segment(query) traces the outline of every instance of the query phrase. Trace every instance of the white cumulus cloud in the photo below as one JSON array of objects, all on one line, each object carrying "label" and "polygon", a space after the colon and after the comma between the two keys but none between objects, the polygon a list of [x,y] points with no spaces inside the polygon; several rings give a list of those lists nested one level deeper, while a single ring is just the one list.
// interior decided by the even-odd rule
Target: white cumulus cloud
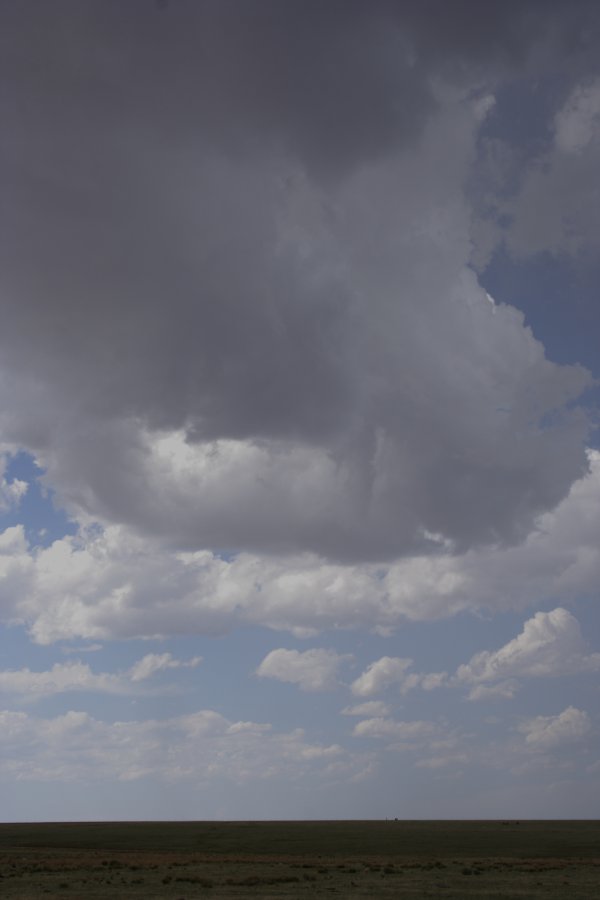
[{"label": "white cumulus cloud", "polygon": [[301,651],[280,648],[272,651],[263,659],[256,671],[258,676],[273,678],[280,681],[296,684],[304,691],[320,691],[333,689],[337,683],[337,676],[340,666],[350,657],[338,654],[334,651],[320,648]]},{"label": "white cumulus cloud", "polygon": [[221,633],[242,622],[305,634],[336,627],[395,629],[405,620],[425,621],[452,616],[462,611],[522,610],[570,596],[593,596],[600,580],[600,452],[589,451],[590,472],[578,480],[559,507],[539,519],[535,530],[518,546],[477,549],[462,554],[440,553],[434,557],[414,556],[385,565],[329,563],[314,555],[267,557],[246,553],[226,560],[206,550],[174,554],[152,538],[141,538],[125,526],[82,528],[76,536],[67,536],[45,548],[29,548],[22,526],[13,526],[0,533],[0,609],[4,621],[24,623],[38,643],[85,638],[94,641],[111,638],[152,637],[191,633]]},{"label": "white cumulus cloud", "polygon": [[495,699],[513,699],[519,688],[519,682],[515,679],[509,679],[495,684],[478,684],[471,688],[468,695],[468,699],[472,701]]},{"label": "white cumulus cloud", "polygon": [[161,654],[147,654],[130,668],[127,674],[131,681],[138,682],[147,679],[157,672],[169,669],[186,668],[196,668],[201,662],[203,658],[198,656],[186,661],[184,661],[173,658],[169,652]]},{"label": "white cumulus cloud", "polygon": [[412,659],[385,656],[370,664],[367,668],[350,686],[354,695],[367,697],[379,693],[394,684],[401,685],[406,677],[406,671],[412,664]]},{"label": "white cumulus cloud", "polygon": [[29,486],[26,481],[16,478],[8,480],[5,476],[8,460],[7,454],[3,454],[0,446],[0,514],[10,509],[18,506],[21,500],[27,492]]},{"label": "white cumulus cloud", "polygon": [[129,669],[115,674],[103,672],[99,673],[93,672],[89,665],[78,661],[54,664],[48,671],[33,671],[28,668],[0,671],[0,691],[33,699],[68,692],[98,692],[112,694],[127,694],[136,692],[136,684],[163,670],[198,666],[202,657],[196,657],[186,661],[173,658],[169,652],[163,654],[148,654],[138,661]]},{"label": "white cumulus cloud", "polygon": [[524,624],[523,630],[518,636],[496,651],[483,651],[477,654],[467,663],[458,668],[456,678],[459,682],[472,683],[499,682],[520,677],[533,677],[566,675],[581,672],[600,670],[600,653],[589,654],[577,619],[564,608],[558,608],[550,612],[538,612]]},{"label": "white cumulus cloud", "polygon": [[297,778],[350,777],[363,768],[364,760],[354,757],[337,745],[310,743],[301,728],[286,732],[276,732],[269,724],[231,721],[213,710],[204,710],[160,721],[150,720],[110,722],[98,720],[86,713],[72,711],[53,718],[32,717],[25,712],[0,711],[0,776],[11,780],[50,781],[100,781],[104,779],[127,781],[148,777],[166,782],[188,780],[196,786],[220,776],[234,783],[271,779],[292,774]]},{"label": "white cumulus cloud", "polygon": [[419,720],[413,721],[398,721],[391,719],[379,717],[375,717],[358,722],[354,727],[353,734],[358,737],[385,738],[393,738],[402,743],[412,744],[429,738],[439,731],[439,726],[432,722]]},{"label": "white cumulus cloud", "polygon": [[586,736],[591,731],[591,721],[588,713],[573,706],[569,707],[559,714],[554,716],[539,716],[530,719],[518,726],[518,730],[525,735],[526,744],[534,749],[544,750],[577,741]]},{"label": "white cumulus cloud", "polygon": [[73,691],[95,691],[118,694],[127,692],[126,684],[119,676],[106,673],[94,673],[87,664],[74,662],[63,664],[58,663],[45,671],[33,671],[28,668],[0,671],[0,690],[6,693],[26,695],[32,698]]}]

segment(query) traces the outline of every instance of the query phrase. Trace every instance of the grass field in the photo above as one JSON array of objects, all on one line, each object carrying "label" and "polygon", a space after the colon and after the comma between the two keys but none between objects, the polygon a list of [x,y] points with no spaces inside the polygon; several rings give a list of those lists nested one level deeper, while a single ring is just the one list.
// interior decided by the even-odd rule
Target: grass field
[{"label": "grass field", "polygon": [[46,897],[105,899],[224,897],[286,898],[339,895],[346,898],[518,898],[600,898],[600,821],[494,822],[319,821],[315,822],[235,822],[0,824],[0,896],[8,900]]}]

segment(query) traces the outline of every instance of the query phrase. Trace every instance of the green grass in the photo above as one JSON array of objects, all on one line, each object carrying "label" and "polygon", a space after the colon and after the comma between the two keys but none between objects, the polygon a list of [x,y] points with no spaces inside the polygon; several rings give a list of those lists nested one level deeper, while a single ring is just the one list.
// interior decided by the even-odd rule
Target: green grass
[{"label": "green grass", "polygon": [[313,822],[193,822],[0,824],[0,894],[6,900],[66,896],[95,899],[125,898],[258,897],[286,898],[336,894],[346,897],[458,898],[591,898],[600,895],[600,821],[453,822],[449,821],[321,821]]}]

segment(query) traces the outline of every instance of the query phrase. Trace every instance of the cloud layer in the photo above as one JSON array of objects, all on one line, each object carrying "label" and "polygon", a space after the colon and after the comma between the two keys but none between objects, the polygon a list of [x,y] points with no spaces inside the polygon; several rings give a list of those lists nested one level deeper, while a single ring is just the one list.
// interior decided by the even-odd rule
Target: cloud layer
[{"label": "cloud layer", "polygon": [[279,734],[268,724],[229,720],[213,710],[202,710],[191,714],[159,721],[150,720],[106,723],[81,712],[72,711],[53,718],[32,717],[22,712],[0,711],[0,776],[18,780],[73,782],[110,780],[129,781],[149,777],[167,782],[193,779],[197,787],[216,778],[241,783],[256,779],[267,779],[293,772],[296,777],[332,776],[335,771],[350,775],[354,763],[339,746],[308,743],[301,729]]},{"label": "cloud layer", "polygon": [[0,603],[4,622],[25,623],[36,641],[43,643],[76,638],[144,637],[191,633],[222,633],[242,623],[253,623],[306,636],[324,629],[341,627],[395,629],[405,620],[428,621],[467,611],[527,610],[569,596],[595,596],[600,578],[600,554],[596,537],[600,530],[600,454],[590,453],[591,473],[576,482],[568,497],[552,512],[540,518],[535,529],[520,546],[482,549],[458,555],[416,556],[386,566],[331,564],[311,555],[271,558],[245,553],[227,561],[207,551],[173,554],[153,540],[143,539],[123,527],[81,529],[75,537],[66,536],[46,548],[30,548],[21,526],[11,526],[0,535]]},{"label": "cloud layer", "polygon": [[[10,708],[0,713],[0,777],[19,815],[44,809],[43,795],[85,797],[134,819],[169,794],[175,816],[201,803],[216,816],[295,815],[388,815],[390,802],[419,815],[487,817],[538,792],[537,815],[550,815],[589,810],[597,783],[595,678],[600,656],[586,640],[600,581],[600,454],[595,446],[598,205],[594,187],[600,162],[600,11],[597,2],[442,0],[202,0],[22,0],[0,5],[2,239],[0,245],[0,625],[8,636],[0,686]],[[499,614],[517,623],[510,639],[493,631]],[[452,628],[427,624],[454,617]]]},{"label": "cloud layer", "polygon": [[464,3],[449,17],[444,3],[432,18],[416,4],[378,3],[370,14],[358,4],[267,3],[257,14],[235,12],[226,4],[171,4],[162,12],[140,3],[124,9],[95,2],[66,7],[68,20],[37,3],[34,34],[26,8],[4,13],[7,47],[2,57],[12,89],[11,130],[0,163],[7,176],[6,213],[11,225],[1,249],[3,312],[0,435],[36,453],[60,499],[76,517],[123,524],[181,550],[291,554],[309,552],[334,561],[374,560],[523,540],[539,514],[555,506],[584,472],[586,421],[573,404],[590,379],[583,369],[552,364],[514,307],[490,304],[470,266],[472,216],[464,190],[495,81],[509,61],[515,72],[549,58],[571,31],[536,3],[483,15],[476,4]]}]

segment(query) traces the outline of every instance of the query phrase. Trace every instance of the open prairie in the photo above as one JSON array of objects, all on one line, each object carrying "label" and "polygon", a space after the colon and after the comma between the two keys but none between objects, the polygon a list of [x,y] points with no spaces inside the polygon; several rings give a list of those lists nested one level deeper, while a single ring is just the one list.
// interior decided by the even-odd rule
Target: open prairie
[{"label": "open prairie", "polygon": [[393,821],[61,823],[0,825],[0,895],[7,900],[44,897],[99,898],[225,898],[248,897],[283,898],[339,895],[345,898],[520,898],[592,898],[600,895],[600,821],[460,821]]}]

